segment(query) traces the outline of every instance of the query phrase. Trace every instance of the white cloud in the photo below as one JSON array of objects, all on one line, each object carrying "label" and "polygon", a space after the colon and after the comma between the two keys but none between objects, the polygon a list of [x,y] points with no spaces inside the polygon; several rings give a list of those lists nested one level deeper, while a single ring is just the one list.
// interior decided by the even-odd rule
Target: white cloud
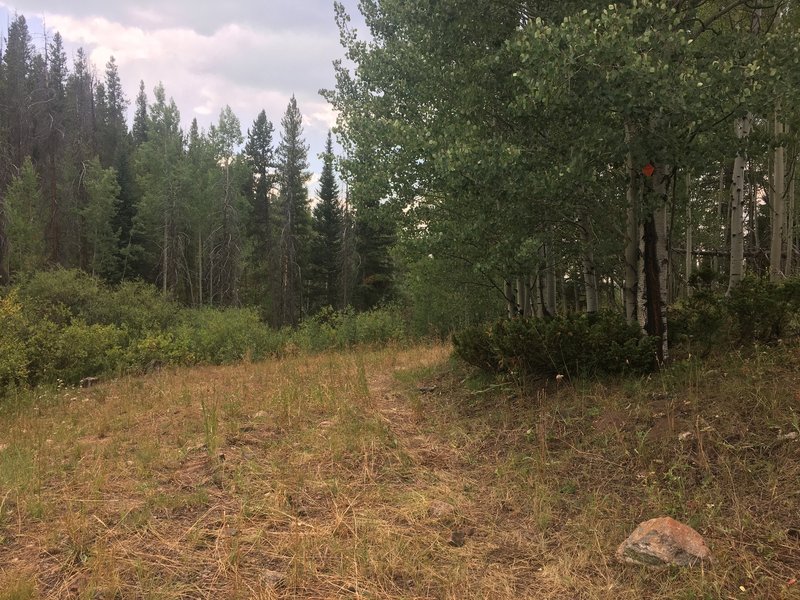
[{"label": "white cloud", "polygon": [[[262,108],[276,127],[275,141],[279,139],[280,121],[291,95],[295,95],[304,117],[305,135],[310,147],[309,157],[313,172],[319,170],[318,154],[323,150],[328,129],[334,125],[336,115],[317,90],[335,85],[332,61],[343,54],[333,19],[332,0],[231,0],[224,4],[186,0],[135,0],[124,2],[102,0],[0,0],[10,13],[17,11],[30,18],[45,16],[48,29],[60,31],[71,53],[80,46],[85,47],[101,78],[108,58],[115,57],[127,97],[132,103],[138,91],[139,80],[144,80],[150,99],[155,85],[162,81],[168,96],[173,96],[182,114],[185,128],[194,116],[204,128],[215,121],[224,104],[230,105],[241,121],[244,134]],[[317,176],[308,188],[313,195]]]}]

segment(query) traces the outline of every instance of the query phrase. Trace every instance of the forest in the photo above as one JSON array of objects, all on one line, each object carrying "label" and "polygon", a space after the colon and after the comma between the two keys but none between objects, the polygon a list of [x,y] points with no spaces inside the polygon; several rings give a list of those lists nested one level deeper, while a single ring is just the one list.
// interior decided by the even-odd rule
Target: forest
[{"label": "forest", "polygon": [[[338,157],[329,132],[316,198],[309,193],[309,146],[304,142],[301,110],[292,96],[277,131],[263,110],[246,131],[228,105],[206,132],[194,121],[184,132],[178,108],[159,82],[150,99],[141,81],[129,128],[128,105],[113,56],[100,77],[81,49],[69,65],[59,33],[35,49],[24,15],[10,23],[0,65],[0,188],[0,285],[22,288],[54,268],[88,274],[106,286],[140,281],[157,287],[164,300],[185,307],[251,310],[268,330],[329,321],[339,311],[394,310],[416,335],[462,333],[455,346],[468,361],[486,364],[486,351],[503,360],[503,338],[521,336],[548,355],[563,333],[598,340],[613,336],[618,363],[646,370],[670,360],[670,343],[698,339],[707,346],[724,340],[707,329],[727,327],[727,338],[777,339],[792,334],[792,316],[800,302],[791,283],[797,258],[796,195],[799,7],[789,0],[758,7],[746,2],[633,1],[590,9],[579,3],[504,2],[472,7],[455,0],[433,6],[366,0],[359,5],[368,32],[360,37],[342,4],[334,5],[345,59],[335,61],[336,87],[320,91],[337,112]],[[772,298],[782,310],[766,310],[767,323],[754,333],[751,314],[759,297]],[[550,372],[591,359],[560,348]],[[89,324],[112,325],[74,310],[72,316]],[[485,333],[484,323],[499,318],[494,336]],[[29,321],[43,316],[27,310]]]},{"label": "forest", "polygon": [[279,133],[263,110],[243,135],[241,123],[229,106],[222,109],[217,123],[201,131],[195,118],[187,131],[182,130],[180,111],[159,82],[149,96],[144,81],[140,85],[132,125],[127,124],[128,104],[113,56],[100,75],[80,48],[70,64],[58,31],[36,49],[24,15],[18,15],[8,26],[0,68],[0,286],[13,285],[44,269],[78,269],[106,282],[145,281],[157,286],[166,296],[191,307],[256,306],[265,321],[274,326],[292,325],[323,307],[368,309],[382,302],[391,293],[387,272],[388,233],[362,220],[344,203],[335,171],[331,139],[324,151],[324,162],[313,210],[308,187],[310,150],[303,137],[302,114],[293,97],[281,119]]},{"label": "forest", "polygon": [[[341,44],[330,87],[319,90],[337,118],[323,148],[309,148],[302,110],[293,94],[279,123],[264,110],[245,128],[229,105],[208,128],[184,121],[164,82],[127,99],[115,58],[99,72],[83,49],[68,60],[64,40],[55,30],[32,34],[23,15],[14,16],[0,40],[0,600],[156,598],[187,599],[563,600],[793,599],[800,589],[800,352],[800,238],[797,193],[800,135],[800,0],[621,0],[611,4],[569,0],[359,0],[357,7],[335,1],[332,15]],[[321,174],[311,189],[313,152],[320,151]]]}]

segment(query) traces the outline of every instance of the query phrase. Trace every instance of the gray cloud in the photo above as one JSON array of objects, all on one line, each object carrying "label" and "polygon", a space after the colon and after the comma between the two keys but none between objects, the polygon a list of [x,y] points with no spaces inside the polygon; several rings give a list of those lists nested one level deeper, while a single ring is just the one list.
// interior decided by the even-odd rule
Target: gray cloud
[{"label": "gray cloud", "polygon": [[[42,18],[50,30],[59,30],[70,53],[83,46],[100,73],[109,57],[115,55],[126,94],[131,101],[135,97],[140,79],[145,81],[149,92],[160,80],[180,107],[185,127],[194,116],[204,128],[215,121],[222,107],[228,103],[238,115],[244,132],[262,108],[277,127],[290,97],[294,94],[304,115],[306,136],[311,148],[312,169],[319,170],[317,154],[322,150],[325,136],[334,119],[332,110],[318,94],[318,89],[334,85],[332,61],[343,54],[334,20],[333,0],[235,0],[222,3],[199,0],[136,0],[121,2],[109,0],[0,0],[0,17],[18,12],[28,17],[36,41],[41,45]],[[345,4],[354,15],[357,0],[346,0]]]}]

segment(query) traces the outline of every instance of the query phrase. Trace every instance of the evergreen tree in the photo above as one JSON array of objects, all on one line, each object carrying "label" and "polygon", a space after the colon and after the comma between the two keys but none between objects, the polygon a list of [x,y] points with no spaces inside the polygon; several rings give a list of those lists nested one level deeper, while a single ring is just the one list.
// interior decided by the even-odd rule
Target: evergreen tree
[{"label": "evergreen tree", "polygon": [[280,259],[279,263],[281,324],[296,325],[302,313],[303,303],[303,279],[307,262],[310,221],[307,184],[309,178],[307,157],[308,147],[303,139],[302,116],[297,106],[296,100],[293,95],[281,123],[282,127],[281,140],[277,150],[278,173],[280,189],[279,203],[280,209],[280,238],[279,245]]},{"label": "evergreen tree", "polygon": [[135,101],[135,110],[132,131],[133,142],[137,147],[147,141],[148,133],[148,99],[146,94],[144,81],[142,80],[139,85],[139,91]]},{"label": "evergreen tree", "polygon": [[394,269],[391,257],[391,249],[395,242],[394,223],[386,209],[378,200],[363,200],[359,205],[355,217],[355,249],[357,257],[356,284],[354,291],[353,305],[359,310],[369,310],[391,299],[394,286]]},{"label": "evergreen tree", "polygon": [[343,212],[339,197],[339,188],[335,177],[332,137],[329,131],[323,157],[323,165],[318,192],[318,201],[313,210],[312,226],[314,234],[312,239],[309,289],[310,293],[309,304],[313,312],[324,306],[336,307],[339,303],[339,291],[341,275],[341,263],[343,231]]},{"label": "evergreen tree", "polygon": [[61,35],[56,31],[48,51],[48,67],[47,86],[49,94],[45,152],[46,160],[43,181],[48,201],[47,218],[47,244],[49,261],[53,264],[62,264],[63,258],[62,243],[63,209],[59,200],[59,181],[64,159],[64,149],[66,109],[66,81],[68,76],[67,59]]},{"label": "evergreen tree", "polygon": [[31,96],[32,80],[31,76],[34,51],[27,23],[23,15],[17,15],[9,26],[6,49],[3,57],[4,67],[3,103],[6,108],[8,142],[11,150],[11,164],[19,170],[26,156],[30,156],[32,144]]},{"label": "evergreen tree", "polygon": [[244,156],[249,172],[249,177],[245,185],[245,192],[250,205],[247,233],[250,242],[246,259],[246,277],[250,303],[260,307],[264,316],[274,325],[279,325],[278,313],[275,309],[278,286],[274,240],[273,192],[276,184],[276,160],[273,145],[273,124],[267,119],[266,112],[262,109],[249,130],[247,140],[244,150]]}]

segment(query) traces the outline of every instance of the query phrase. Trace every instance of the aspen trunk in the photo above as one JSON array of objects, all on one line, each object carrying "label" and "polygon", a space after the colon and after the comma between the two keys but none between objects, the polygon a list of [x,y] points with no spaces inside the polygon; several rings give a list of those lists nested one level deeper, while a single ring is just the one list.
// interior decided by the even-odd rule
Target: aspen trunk
[{"label": "aspen trunk", "polygon": [[[770,255],[770,265],[769,269],[770,281],[776,281],[784,277],[782,261],[784,225],[785,177],[785,152],[783,146],[777,146],[774,151],[773,160],[774,164],[774,185],[770,200],[772,211],[772,223]],[[777,138],[783,134],[783,126],[776,113],[774,124],[774,133]]]},{"label": "aspen trunk", "polygon": [[[731,185],[730,224],[730,260],[728,293],[738,286],[743,276],[744,258],[743,217],[743,207],[745,200],[745,171],[746,159],[744,149],[740,147],[734,165]],[[752,125],[752,115],[748,113],[745,117],[737,120],[735,124],[736,134],[742,146],[744,141],[749,135]]]},{"label": "aspen trunk", "polygon": [[580,228],[583,244],[583,270],[584,282],[586,290],[586,314],[592,314],[597,312],[599,303],[597,276],[592,246],[591,224],[586,212],[582,212],[580,219],[581,221]]},{"label": "aspen trunk", "polygon": [[523,317],[527,317],[528,310],[527,309],[527,286],[526,284],[527,278],[521,276],[517,278],[517,314]]},{"label": "aspen trunk", "polygon": [[506,301],[506,310],[508,319],[512,319],[515,315],[516,309],[513,288],[512,284],[509,280],[505,280],[504,287],[504,293]]},{"label": "aspen trunk", "polygon": [[687,172],[685,176],[686,198],[686,239],[685,243],[686,247],[685,264],[686,286],[686,296],[689,297],[692,295],[692,289],[689,282],[693,271],[693,257],[692,253],[693,247],[693,233],[691,197],[691,176]]},{"label": "aspen trunk", "polygon": [[534,288],[535,292],[535,301],[534,306],[535,312],[535,316],[540,319],[544,318],[545,313],[544,310],[544,294],[542,273],[541,268],[539,268],[536,275]]},{"label": "aspen trunk", "polygon": [[162,292],[166,297],[168,290],[169,262],[169,219],[165,217],[163,232],[163,253],[162,257],[163,261],[163,273]]},{"label": "aspen trunk", "polygon": [[637,308],[639,264],[639,245],[638,241],[639,235],[638,210],[638,176],[634,168],[632,155],[628,153],[627,164],[629,180],[626,196],[627,203],[626,224],[625,257],[624,299],[627,322],[634,323],[637,319]]},{"label": "aspen trunk", "polygon": [[[785,273],[786,277],[791,277],[793,274],[794,236],[796,200],[795,195],[795,184],[796,176],[794,172],[789,184],[788,193],[788,211],[786,239],[786,256]],[[797,168],[795,163],[795,170]]]},{"label": "aspen trunk", "polygon": [[667,316],[669,258],[667,244],[667,195],[668,171],[664,165],[658,164],[652,176],[651,188],[657,208],[644,220],[641,226],[640,250],[642,257],[640,273],[639,295],[640,305],[640,324],[648,335],[660,338],[658,357],[660,363],[669,359]]}]

